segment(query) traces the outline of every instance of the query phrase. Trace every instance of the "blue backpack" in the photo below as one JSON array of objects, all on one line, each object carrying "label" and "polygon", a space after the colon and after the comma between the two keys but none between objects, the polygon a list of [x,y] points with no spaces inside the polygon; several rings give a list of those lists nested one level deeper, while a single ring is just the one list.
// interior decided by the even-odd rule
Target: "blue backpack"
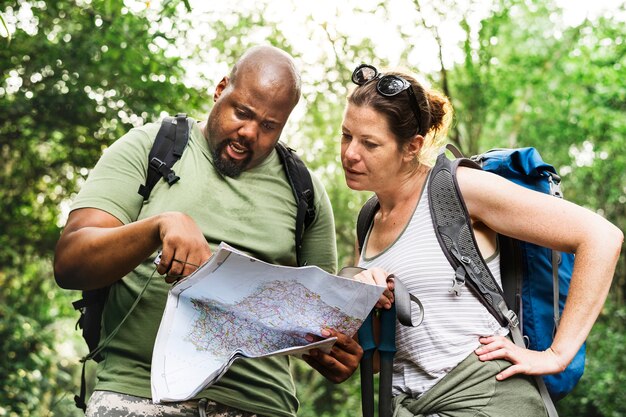
[{"label": "blue backpack", "polygon": [[[505,295],[509,295],[507,302],[519,316],[523,334],[530,349],[540,351],[548,349],[552,343],[568,293],[574,262],[574,254],[559,252],[530,243],[507,238],[508,252],[504,252],[503,289]],[[535,148],[492,150],[473,158],[484,170],[497,174],[527,188],[552,195],[558,198],[563,198],[560,188],[560,179],[554,167],[544,162]],[[585,360],[585,344],[583,344],[570,364],[564,371],[558,374],[544,376],[543,379],[551,396],[557,401],[572,391],[584,372]]]},{"label": "blue backpack", "polygon": [[[440,153],[429,177],[429,201],[435,232],[444,253],[455,271],[451,292],[462,291],[465,285],[474,291],[485,306],[503,326],[509,327],[515,343],[539,351],[545,350],[551,346],[568,291],[574,260],[574,254],[562,253],[502,235],[498,236],[501,258],[502,289],[495,280],[476,246],[469,215],[458,187],[456,171],[459,165],[492,172],[527,188],[561,198],[560,179],[554,167],[544,162],[535,148],[501,149],[492,150],[471,158],[465,158],[454,146],[448,145],[447,149],[455,156],[455,160],[448,159],[444,151]],[[552,401],[562,398],[574,388],[584,371],[585,349],[584,344],[563,373],[536,378],[537,384],[551,416],[557,414]],[[378,199],[374,196],[362,207],[357,224],[357,234],[360,239],[365,236],[378,208]]]},{"label": "blue backpack", "polygon": [[[486,306],[502,324],[510,327],[514,337],[517,327],[522,331],[524,344],[531,349],[541,351],[551,346],[567,295],[574,262],[574,254],[563,253],[500,235],[499,240],[501,252],[502,292],[493,282],[493,278],[475,247],[468,214],[459,192],[456,177],[456,167],[461,166],[479,168],[499,175],[527,188],[561,198],[560,179],[554,167],[544,162],[535,148],[495,149],[466,160],[454,147],[448,147],[458,159],[450,161],[443,152],[439,155],[429,181],[431,211],[437,235],[444,252],[457,272],[456,285],[461,285],[464,278],[469,278],[467,282],[477,293]],[[553,399],[558,400],[571,391],[584,372],[585,350],[584,344],[569,366],[562,373],[542,377],[547,389]],[[446,193],[444,198],[438,197]]]}]

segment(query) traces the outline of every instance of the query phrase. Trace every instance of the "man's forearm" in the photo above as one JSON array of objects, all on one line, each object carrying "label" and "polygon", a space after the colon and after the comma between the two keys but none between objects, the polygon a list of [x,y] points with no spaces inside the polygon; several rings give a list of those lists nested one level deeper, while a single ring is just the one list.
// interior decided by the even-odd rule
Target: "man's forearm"
[{"label": "man's forearm", "polygon": [[95,226],[87,226],[81,227],[75,224],[68,223],[69,230],[65,230],[56,248],[54,266],[55,277],[59,286],[64,288],[85,290],[99,288],[109,285],[125,276],[157,249],[161,243],[159,235],[158,216],[125,225],[116,220],[117,225],[110,224]]}]

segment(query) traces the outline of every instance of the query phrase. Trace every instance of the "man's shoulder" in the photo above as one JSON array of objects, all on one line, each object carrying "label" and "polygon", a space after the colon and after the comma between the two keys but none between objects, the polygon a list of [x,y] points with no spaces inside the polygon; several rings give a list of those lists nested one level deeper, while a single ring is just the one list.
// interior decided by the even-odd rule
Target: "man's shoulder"
[{"label": "man's shoulder", "polygon": [[161,126],[161,121],[156,121],[154,122],[149,122],[144,124],[140,126],[135,127],[130,130],[129,133],[142,134],[146,135],[153,140]]},{"label": "man's shoulder", "polygon": [[151,148],[162,125],[162,120],[151,122],[149,122],[139,126],[135,126],[128,130],[127,133],[115,141],[112,145],[112,147],[126,147],[135,148],[138,146],[144,151]]},{"label": "man's shoulder", "polygon": [[[161,127],[163,123],[166,119],[166,117],[161,118],[161,119],[151,122],[144,123],[143,125],[133,127],[129,131],[129,133],[134,132],[140,132],[144,133],[153,138],[155,137]],[[187,119],[190,126],[197,121],[189,116]]]}]

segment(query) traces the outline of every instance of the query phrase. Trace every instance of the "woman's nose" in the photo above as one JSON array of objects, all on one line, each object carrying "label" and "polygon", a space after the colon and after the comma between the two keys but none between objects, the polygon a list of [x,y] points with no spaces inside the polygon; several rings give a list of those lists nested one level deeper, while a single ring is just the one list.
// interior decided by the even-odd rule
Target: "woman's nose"
[{"label": "woman's nose", "polygon": [[345,158],[352,161],[357,160],[361,157],[359,152],[358,145],[355,141],[351,141],[351,142],[345,145],[344,144],[344,149],[343,153]]}]

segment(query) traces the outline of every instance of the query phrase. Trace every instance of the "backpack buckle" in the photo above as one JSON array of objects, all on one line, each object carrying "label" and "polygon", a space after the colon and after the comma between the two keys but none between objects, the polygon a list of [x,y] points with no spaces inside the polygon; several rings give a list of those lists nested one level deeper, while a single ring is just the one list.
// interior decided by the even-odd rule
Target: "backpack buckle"
[{"label": "backpack buckle", "polygon": [[162,171],[162,167],[166,165],[163,161],[156,157],[153,157],[150,161],[150,167],[154,169],[158,172],[160,172]]},{"label": "backpack buckle", "polygon": [[513,310],[509,309],[505,313],[504,311],[504,315],[510,326],[511,327],[517,327],[521,324],[517,315]]},{"label": "backpack buckle", "polygon": [[560,178],[558,175],[548,171],[548,177],[549,189],[550,195],[554,196],[558,198],[563,198],[560,185]]},{"label": "backpack buckle", "polygon": [[174,171],[170,169],[168,174],[167,174],[165,178],[168,183],[170,186],[176,183],[180,178],[180,177],[176,175]]},{"label": "backpack buckle", "polygon": [[167,181],[170,186],[177,182],[180,178],[175,173],[172,169],[167,166],[165,162],[161,161],[158,157],[153,157],[150,162],[150,167],[154,169]]},{"label": "backpack buckle", "polygon": [[456,297],[461,295],[461,291],[465,283],[465,279],[466,271],[461,265],[456,271],[453,280],[453,286],[449,289],[449,293],[453,293]]}]

